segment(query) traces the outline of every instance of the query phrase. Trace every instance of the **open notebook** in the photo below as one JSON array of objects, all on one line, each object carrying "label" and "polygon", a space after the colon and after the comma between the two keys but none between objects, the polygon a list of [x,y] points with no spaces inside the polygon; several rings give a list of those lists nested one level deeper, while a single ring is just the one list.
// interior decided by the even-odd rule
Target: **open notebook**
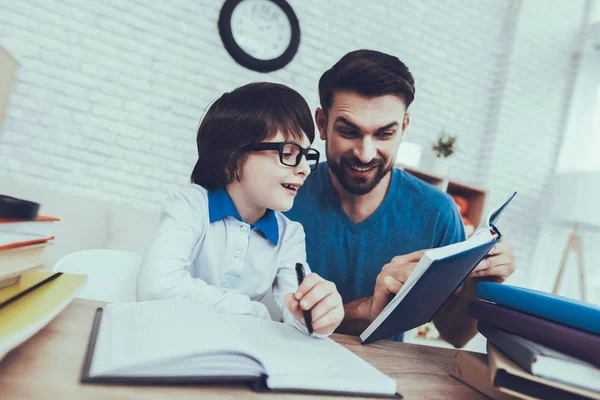
[{"label": "open notebook", "polygon": [[200,383],[218,384],[249,383],[256,390],[337,393],[347,395],[394,397],[401,398],[396,393],[396,382],[332,340],[313,338],[285,324],[251,317],[220,313],[211,308],[185,300],[166,300],[134,303],[111,304],[97,311],[82,374],[82,383],[146,384],[167,384]]},{"label": "open notebook", "polygon": [[492,211],[473,234],[465,241],[427,251],[419,261],[405,283],[400,290],[382,311],[360,336],[362,343],[369,343],[382,339],[391,337],[419,326],[430,321],[450,296],[500,239],[501,235],[495,225],[501,213],[515,196],[516,191],[498,208]]}]

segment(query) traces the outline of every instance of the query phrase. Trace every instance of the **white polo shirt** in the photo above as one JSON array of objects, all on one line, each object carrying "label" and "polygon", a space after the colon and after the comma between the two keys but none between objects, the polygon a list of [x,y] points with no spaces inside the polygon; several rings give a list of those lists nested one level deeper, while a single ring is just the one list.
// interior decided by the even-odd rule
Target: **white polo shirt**
[{"label": "white polo shirt", "polygon": [[295,319],[284,304],[284,295],[297,291],[296,262],[303,263],[307,276],[311,271],[306,263],[305,236],[303,228],[299,223],[291,221],[279,211],[270,211],[254,225],[243,222],[232,200],[224,189],[209,191],[196,184],[188,184],[170,196],[163,206],[159,228],[143,258],[137,281],[137,300],[153,300],[179,298],[191,299],[216,308],[221,311],[270,319],[266,306],[259,302],[269,290],[273,290],[273,296],[282,311],[283,321],[307,333],[307,329]]}]

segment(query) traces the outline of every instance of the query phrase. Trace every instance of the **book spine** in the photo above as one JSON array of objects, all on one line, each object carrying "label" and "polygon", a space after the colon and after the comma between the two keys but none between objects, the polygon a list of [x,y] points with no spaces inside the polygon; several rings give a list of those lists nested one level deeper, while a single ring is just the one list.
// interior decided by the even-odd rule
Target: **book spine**
[{"label": "book spine", "polygon": [[522,368],[532,374],[532,364],[536,355],[533,351],[521,342],[513,337],[514,336],[493,327],[493,326],[479,320],[478,325],[478,331],[491,343],[503,353]]},{"label": "book spine", "polygon": [[479,284],[477,290],[477,296],[482,299],[493,302],[506,307],[576,328],[598,335],[600,335],[600,310],[590,307],[563,300],[552,296],[512,287],[508,285],[492,284],[486,282],[485,284]]},{"label": "book spine", "polygon": [[491,325],[499,329],[515,334],[524,338],[596,365],[600,365],[600,337],[595,335],[516,311],[494,304],[478,301],[469,303],[468,313],[473,318]]},{"label": "book spine", "polygon": [[504,400],[513,399],[513,398],[498,391],[492,386],[490,379],[490,372],[486,354],[474,353],[459,350],[456,355],[450,370],[449,374],[472,388],[482,393],[488,397],[493,399]]}]

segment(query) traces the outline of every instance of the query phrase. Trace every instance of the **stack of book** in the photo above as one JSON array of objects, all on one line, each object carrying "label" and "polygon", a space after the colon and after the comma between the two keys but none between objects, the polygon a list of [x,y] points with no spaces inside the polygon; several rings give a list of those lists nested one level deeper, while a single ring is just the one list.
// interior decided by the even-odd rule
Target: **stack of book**
[{"label": "stack of book", "polygon": [[9,206],[4,205],[2,216],[7,217],[0,220],[0,360],[11,350],[27,340],[45,326],[65,308],[75,296],[88,278],[84,275],[55,273],[44,271],[37,271],[44,266],[43,257],[44,250],[54,239],[53,231],[58,218],[37,215],[38,204],[29,202],[24,204],[35,204],[36,208],[25,218],[11,218],[15,215],[8,212],[17,209],[11,206],[19,200],[5,196],[12,202]]},{"label": "stack of book", "polygon": [[489,282],[483,282],[478,285],[477,294],[479,300],[469,304],[469,315],[477,320],[479,332],[487,338],[487,364],[483,356],[476,356],[466,352],[457,356],[451,374],[473,387],[476,383],[472,380],[478,371],[480,384],[487,372],[487,387],[478,389],[495,398],[509,395],[520,398],[585,398],[600,399],[600,308],[587,303],[539,291]]},{"label": "stack of book", "polygon": [[55,223],[59,218],[39,216],[34,220],[6,219],[0,219],[0,288],[16,284],[24,273],[36,270],[43,267],[43,252],[45,248],[54,238],[53,232]]}]

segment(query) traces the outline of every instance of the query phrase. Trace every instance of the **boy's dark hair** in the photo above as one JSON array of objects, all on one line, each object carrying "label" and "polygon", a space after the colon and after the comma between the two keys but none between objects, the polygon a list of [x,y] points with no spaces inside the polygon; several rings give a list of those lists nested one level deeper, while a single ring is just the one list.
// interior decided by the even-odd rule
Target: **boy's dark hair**
[{"label": "boy's dark hair", "polygon": [[221,188],[241,178],[240,167],[249,153],[244,149],[248,144],[262,141],[276,135],[279,130],[283,132],[287,140],[292,138],[302,142],[305,133],[312,144],[315,136],[314,125],[309,106],[299,93],[284,85],[265,82],[258,82],[245,85],[224,94],[210,106],[200,124],[197,135],[198,160],[191,175],[191,182],[200,185],[209,190]]},{"label": "boy's dark hair", "polygon": [[373,97],[391,94],[397,95],[404,99],[407,109],[413,100],[415,92],[414,78],[406,65],[396,57],[378,51],[362,49],[350,52],[345,55],[332,67],[322,75],[319,81],[319,92],[321,107],[326,114],[332,105],[334,92],[339,91],[352,91],[368,97]]}]

